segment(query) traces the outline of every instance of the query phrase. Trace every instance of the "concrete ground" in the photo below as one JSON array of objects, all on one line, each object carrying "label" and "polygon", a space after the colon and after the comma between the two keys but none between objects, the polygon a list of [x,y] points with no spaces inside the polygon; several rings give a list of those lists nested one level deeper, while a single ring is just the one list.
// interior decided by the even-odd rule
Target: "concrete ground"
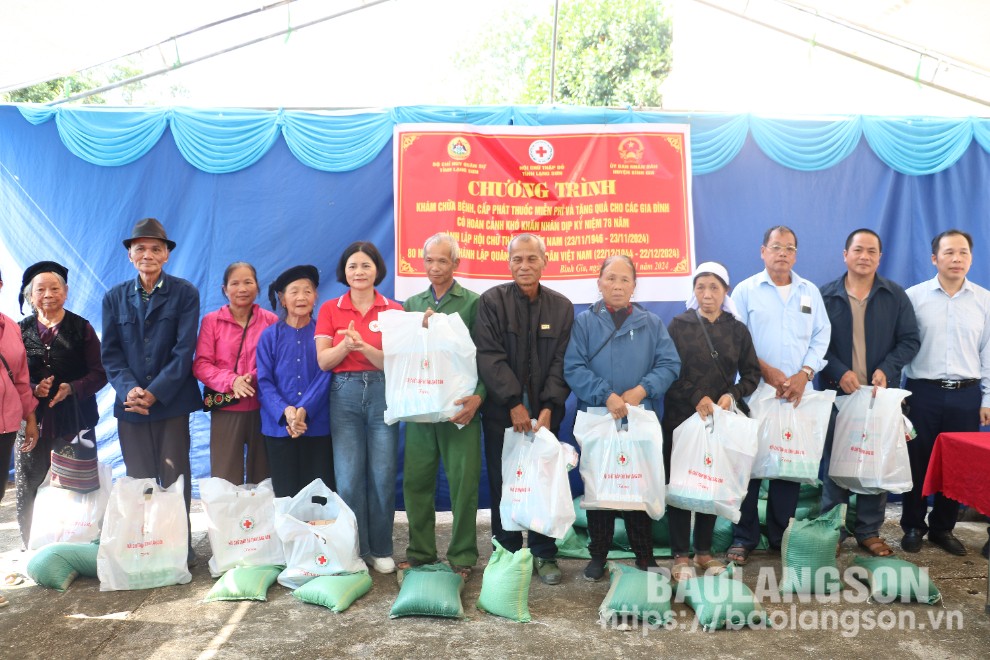
[{"label": "concrete ground", "polygon": [[[874,602],[792,603],[762,601],[774,626],[770,629],[706,632],[692,628],[693,610],[675,602],[676,628],[619,630],[598,625],[598,608],[608,589],[607,580],[592,584],[581,578],[583,560],[561,560],[564,583],[549,588],[534,577],[529,600],[533,623],[510,622],[475,610],[483,575],[477,570],[462,592],[466,620],[418,618],[389,619],[388,612],[398,592],[395,576],[373,574],[373,589],[341,615],[299,601],[277,583],[269,590],[267,602],[201,602],[213,584],[205,562],[210,553],[201,506],[194,502],[193,541],[201,559],[188,585],[133,592],[100,592],[97,579],[79,578],[63,594],[34,585],[29,579],[17,587],[0,587],[11,604],[0,610],[0,658],[156,658],[174,660],[189,658],[325,658],[358,656],[372,658],[520,658],[735,657],[908,658],[986,658],[990,631],[990,615],[986,614],[987,564],[977,552],[987,538],[985,523],[959,523],[957,534],[971,552],[966,558],[954,558],[927,543],[921,553],[904,557],[927,568],[945,600],[940,605],[902,604],[883,605]],[[25,571],[29,553],[21,552],[12,498],[5,498],[0,508],[0,572]],[[760,567],[779,568],[779,556],[756,552],[744,572],[743,581],[755,590]],[[478,516],[482,566],[490,556],[488,510]],[[890,505],[883,532],[898,551],[897,505]],[[407,542],[407,524],[401,512],[395,523],[396,553],[401,558]],[[450,514],[440,514],[438,529],[443,549],[450,529]],[[846,567],[860,550],[847,540],[839,566]]]}]

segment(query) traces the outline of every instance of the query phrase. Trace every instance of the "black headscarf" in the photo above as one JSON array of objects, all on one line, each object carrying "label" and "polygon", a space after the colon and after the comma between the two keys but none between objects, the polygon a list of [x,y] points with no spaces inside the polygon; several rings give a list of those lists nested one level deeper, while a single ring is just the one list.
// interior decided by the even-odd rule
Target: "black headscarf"
[{"label": "black headscarf", "polygon": [[68,277],[68,270],[65,266],[53,261],[40,261],[28,267],[23,274],[21,288],[18,297],[19,307],[23,313],[23,305],[25,301],[23,292],[29,283],[33,281],[34,277],[41,273],[50,272],[59,275],[67,285]]},{"label": "black headscarf", "polygon": [[290,283],[300,279],[309,279],[317,289],[319,285],[319,271],[315,266],[309,265],[298,265],[289,268],[279,275],[270,285],[268,291],[268,297],[273,310],[277,309],[277,294],[283,292]]}]

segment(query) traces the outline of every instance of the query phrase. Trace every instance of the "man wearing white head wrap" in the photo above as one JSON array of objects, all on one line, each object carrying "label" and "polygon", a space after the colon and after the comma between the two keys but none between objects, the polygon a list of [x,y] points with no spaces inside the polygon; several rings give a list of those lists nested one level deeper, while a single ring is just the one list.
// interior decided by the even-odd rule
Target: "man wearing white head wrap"
[{"label": "man wearing white head wrap", "polygon": [[[777,396],[798,405],[804,392],[813,389],[812,379],[827,363],[824,357],[829,345],[831,327],[818,287],[793,272],[797,249],[797,237],[793,230],[785,226],[773,226],[765,232],[760,252],[766,269],[736,285],[733,295],[741,319],[750,330],[759,360],[762,379],[777,390]],[[774,479],[770,481],[767,509],[768,536],[771,548],[780,548],[783,533],[796,509],[799,487],[797,482]],[[742,505],[740,521],[734,527],[734,541],[727,554],[729,559],[742,564],[761,539],[757,509],[760,479],[750,480],[749,492]]]}]

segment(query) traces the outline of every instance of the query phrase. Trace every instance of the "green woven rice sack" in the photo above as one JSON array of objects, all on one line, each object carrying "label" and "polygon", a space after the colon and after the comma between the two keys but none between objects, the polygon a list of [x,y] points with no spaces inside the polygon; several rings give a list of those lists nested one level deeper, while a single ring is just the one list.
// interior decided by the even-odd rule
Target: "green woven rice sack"
[{"label": "green woven rice sack", "polygon": [[670,603],[671,593],[671,585],[668,577],[658,572],[647,572],[628,565],[609,562],[610,588],[599,608],[600,617],[603,622],[616,622],[617,617],[630,616],[653,625],[666,623],[672,615]]},{"label": "green woven rice sack", "polygon": [[678,585],[678,595],[682,597],[694,611],[700,627],[707,631],[731,627],[736,628],[761,626],[765,624],[765,612],[753,593],[743,582],[732,578],[733,567],[731,563],[726,571],[719,575],[707,575],[686,580]]},{"label": "green woven rice sack", "polygon": [[249,600],[266,601],[268,588],[274,583],[284,566],[248,566],[246,567],[236,567],[225,572],[217,581],[205,597],[203,602]]},{"label": "green woven rice sack", "polygon": [[459,595],[463,587],[463,580],[460,575],[456,574],[445,564],[430,564],[405,570],[399,594],[389,613],[390,618],[397,618],[405,616],[429,616],[449,618],[464,618],[464,612]]},{"label": "green woven rice sack", "polygon": [[857,494],[850,494],[849,502],[845,522],[845,526],[847,533],[851,536],[855,536],[855,531],[857,499]]},{"label": "green woven rice sack", "polygon": [[480,595],[476,607],[481,611],[519,622],[530,622],[531,617],[528,607],[528,599],[533,570],[532,555],[528,548],[524,548],[514,553],[503,548],[496,539],[492,541],[496,549],[484,571]]},{"label": "green woven rice sack", "polygon": [[832,593],[842,588],[836,561],[836,549],[840,535],[840,527],[844,524],[846,509],[844,504],[835,507],[827,513],[815,519],[800,521],[792,518],[783,535],[781,552],[782,570],[781,593]]},{"label": "green woven rice sack", "polygon": [[857,556],[854,560],[854,564],[865,568],[868,572],[867,581],[870,587],[872,598],[881,603],[888,603],[898,600],[902,602],[918,602],[934,605],[942,599],[941,593],[930,579],[927,569],[923,569],[909,561],[891,557],[873,557]]},{"label": "green woven rice sack", "polygon": [[667,516],[666,515],[659,520],[652,521],[652,538],[654,546],[660,546],[665,547],[669,545],[669,525]]},{"label": "green woven rice sack", "polygon": [[367,593],[372,585],[372,580],[368,572],[363,571],[355,573],[316,577],[294,591],[293,596],[304,602],[325,607],[334,612],[343,612],[355,601]]},{"label": "green woven rice sack", "polygon": [[97,557],[99,545],[95,543],[55,543],[44,546],[36,552],[29,562],[26,569],[29,577],[40,585],[64,592],[77,576],[97,577]]},{"label": "green woven rice sack", "polygon": [[624,519],[618,515],[615,519],[613,539],[612,542],[612,548],[617,548],[622,550],[631,551],[631,543],[629,539]]},{"label": "green woven rice sack", "polygon": [[794,516],[795,520],[806,520],[818,517],[820,510],[822,487],[819,485],[801,484],[800,487],[798,500]]}]

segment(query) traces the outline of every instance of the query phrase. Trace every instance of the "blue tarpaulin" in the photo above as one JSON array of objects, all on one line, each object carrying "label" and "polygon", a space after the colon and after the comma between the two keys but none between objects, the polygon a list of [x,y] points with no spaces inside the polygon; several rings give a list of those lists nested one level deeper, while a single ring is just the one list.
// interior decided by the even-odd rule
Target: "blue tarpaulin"
[{"label": "blue tarpaulin", "polygon": [[[972,233],[976,244],[971,280],[990,285],[990,263],[981,258],[990,238],[990,120],[913,117],[889,118],[854,116],[819,119],[780,119],[741,115],[695,115],[563,107],[406,107],[383,111],[334,114],[226,109],[53,107],[0,105],[0,255],[0,269],[10,290],[19,285],[21,269],[37,260],[56,259],[71,269],[68,307],[100,328],[102,295],[113,284],[135,276],[121,243],[137,219],[157,216],[178,245],[165,269],[200,287],[203,314],[222,306],[221,277],[227,264],[243,259],[256,265],[263,286],[289,265],[312,262],[322,270],[321,301],[340,295],[345,288],[335,281],[334,270],[341,249],[354,240],[371,240],[391,264],[394,251],[391,134],[398,122],[549,125],[654,122],[691,123],[695,241],[698,261],[720,260],[736,282],[762,269],[758,248],[765,228],[782,223],[794,228],[800,241],[796,272],[820,285],[843,273],[842,243],[851,229],[869,226],[885,241],[880,273],[908,286],[934,276],[929,244],[935,233],[954,226]],[[111,410],[113,393],[108,387],[101,395],[100,456],[123,472]],[[208,415],[193,414],[193,478],[208,476]],[[680,304],[640,301],[667,321],[684,307]],[[394,294],[391,275],[379,287],[386,296]],[[438,504],[447,505],[446,483],[440,480]],[[487,506],[487,485],[483,478],[480,505]],[[5,304],[3,312],[18,318],[17,309]],[[571,413],[562,436],[570,438]]]}]

